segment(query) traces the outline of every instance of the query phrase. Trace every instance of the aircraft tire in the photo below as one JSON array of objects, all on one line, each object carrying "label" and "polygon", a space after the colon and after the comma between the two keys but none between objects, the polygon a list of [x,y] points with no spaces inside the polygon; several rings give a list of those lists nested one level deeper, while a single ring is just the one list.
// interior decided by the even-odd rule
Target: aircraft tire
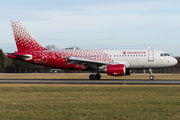
[{"label": "aircraft tire", "polygon": [[150,80],[154,80],[154,76],[151,75],[149,78]]},{"label": "aircraft tire", "polygon": [[95,76],[96,80],[100,80],[101,79],[101,75],[100,74],[96,74]]},{"label": "aircraft tire", "polygon": [[89,77],[90,80],[95,80],[96,78],[97,77],[93,74],[89,75]]}]

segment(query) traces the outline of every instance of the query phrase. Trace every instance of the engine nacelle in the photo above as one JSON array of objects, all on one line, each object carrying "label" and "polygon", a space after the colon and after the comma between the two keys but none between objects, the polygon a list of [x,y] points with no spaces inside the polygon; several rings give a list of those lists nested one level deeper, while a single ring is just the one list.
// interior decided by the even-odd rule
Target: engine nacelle
[{"label": "engine nacelle", "polygon": [[107,65],[105,71],[108,75],[117,76],[130,75],[131,73],[131,72],[128,68],[127,70],[124,64],[119,64],[117,65]]},{"label": "engine nacelle", "polygon": [[107,65],[107,69],[106,67],[107,73],[109,75],[118,76],[122,76],[125,75],[126,71],[125,65],[124,64],[121,64],[117,65]]}]

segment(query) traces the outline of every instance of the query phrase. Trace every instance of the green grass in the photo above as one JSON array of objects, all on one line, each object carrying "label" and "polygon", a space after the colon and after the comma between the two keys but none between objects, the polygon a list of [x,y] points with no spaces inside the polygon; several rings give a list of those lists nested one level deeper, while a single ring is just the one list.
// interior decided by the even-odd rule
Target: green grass
[{"label": "green grass", "polygon": [[69,85],[57,84],[45,85],[41,84],[37,85],[33,84],[0,84],[0,119],[4,120],[6,119],[25,120],[34,120],[38,119],[49,120],[59,119],[70,120],[97,120],[101,119],[118,120],[146,119],[180,119],[180,86],[159,86],[118,85]]},{"label": "green grass", "polygon": [[[0,74],[0,79],[89,79],[89,75],[92,73],[82,74],[77,73],[73,74],[71,73],[69,74]],[[149,79],[150,74],[144,74],[146,75],[142,74],[140,75],[138,74],[134,74],[127,76],[110,76],[105,74],[101,74],[101,79]],[[155,76],[154,74],[155,80],[160,79],[180,79],[180,74],[172,75],[168,74],[170,75],[164,74],[165,75],[160,74],[162,75],[155,74]]]}]

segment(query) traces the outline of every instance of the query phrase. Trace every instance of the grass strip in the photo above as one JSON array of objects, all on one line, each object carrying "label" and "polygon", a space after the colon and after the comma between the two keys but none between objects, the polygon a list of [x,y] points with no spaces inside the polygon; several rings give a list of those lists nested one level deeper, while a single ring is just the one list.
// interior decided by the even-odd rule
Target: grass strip
[{"label": "grass strip", "polygon": [[124,119],[163,119],[180,119],[180,86],[176,85],[166,85],[162,86],[158,85],[151,86],[145,85],[146,86],[134,85],[77,85],[55,84],[16,84],[0,84],[0,119],[29,120],[35,119],[52,120],[56,119],[75,120],[109,119],[117,119],[115,120]]}]

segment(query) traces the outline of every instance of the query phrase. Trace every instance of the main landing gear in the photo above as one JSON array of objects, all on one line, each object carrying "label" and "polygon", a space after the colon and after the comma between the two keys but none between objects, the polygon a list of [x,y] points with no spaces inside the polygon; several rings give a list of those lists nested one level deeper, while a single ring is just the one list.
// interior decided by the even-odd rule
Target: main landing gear
[{"label": "main landing gear", "polygon": [[150,80],[154,80],[154,76],[152,74],[152,69],[149,69],[150,77],[149,78]]},{"label": "main landing gear", "polygon": [[101,76],[98,72],[95,76],[95,74],[91,74],[89,77],[90,80],[100,80]]}]

